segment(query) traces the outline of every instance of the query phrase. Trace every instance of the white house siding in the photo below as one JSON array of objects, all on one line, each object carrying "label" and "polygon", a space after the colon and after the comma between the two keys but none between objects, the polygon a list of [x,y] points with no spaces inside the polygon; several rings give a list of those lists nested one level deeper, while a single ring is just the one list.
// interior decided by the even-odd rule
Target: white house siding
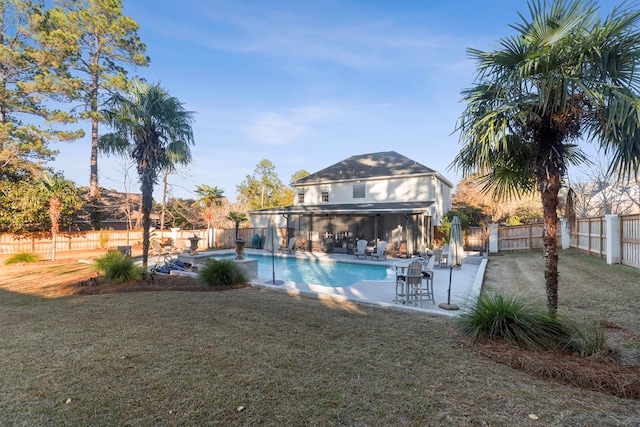
[{"label": "white house siding", "polygon": [[[294,205],[317,205],[325,203],[334,204],[359,203],[401,202],[422,200],[423,201],[437,201],[441,202],[437,209],[441,210],[451,205],[451,187],[433,175],[414,177],[399,177],[353,181],[348,181],[328,183],[308,184],[303,187],[298,187],[295,192]],[[353,198],[353,188],[355,184],[365,184],[365,198]],[[329,191],[329,202],[322,202],[322,191]],[[304,202],[299,202],[297,195],[300,191],[304,191]],[[440,197],[445,198],[440,201]]]}]

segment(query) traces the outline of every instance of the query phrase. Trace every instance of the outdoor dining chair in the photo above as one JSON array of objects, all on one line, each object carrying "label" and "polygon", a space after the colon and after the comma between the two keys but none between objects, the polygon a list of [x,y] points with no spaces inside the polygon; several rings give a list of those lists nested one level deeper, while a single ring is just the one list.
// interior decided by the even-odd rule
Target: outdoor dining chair
[{"label": "outdoor dining chair", "polygon": [[423,277],[422,273],[423,265],[420,260],[414,260],[406,267],[400,267],[396,269],[396,291],[395,302],[397,303],[406,304],[415,303],[419,294],[419,290],[421,289]]},{"label": "outdoor dining chair", "polygon": [[418,301],[422,307],[422,301],[430,301],[435,305],[435,299],[433,287],[434,266],[435,262],[435,257],[431,256],[428,260],[421,258],[422,268],[421,275],[422,273],[422,281],[419,288],[417,288],[414,300],[417,305]]}]

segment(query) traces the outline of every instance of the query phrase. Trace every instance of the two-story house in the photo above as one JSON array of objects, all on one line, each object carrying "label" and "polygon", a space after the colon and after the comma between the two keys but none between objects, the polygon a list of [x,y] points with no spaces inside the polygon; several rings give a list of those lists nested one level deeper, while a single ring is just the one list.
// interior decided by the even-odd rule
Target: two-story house
[{"label": "two-story house", "polygon": [[259,210],[249,212],[254,227],[266,227],[272,218],[278,226],[287,228],[289,237],[297,237],[299,248],[312,251],[342,252],[349,253],[353,250],[356,240],[363,238],[375,245],[378,240],[388,241],[390,251],[406,250],[409,254],[423,251],[433,240],[433,227],[439,224],[443,214],[451,209],[451,196],[453,185],[437,172],[394,151],[353,156],[299,180],[294,185],[294,205],[285,207]]}]

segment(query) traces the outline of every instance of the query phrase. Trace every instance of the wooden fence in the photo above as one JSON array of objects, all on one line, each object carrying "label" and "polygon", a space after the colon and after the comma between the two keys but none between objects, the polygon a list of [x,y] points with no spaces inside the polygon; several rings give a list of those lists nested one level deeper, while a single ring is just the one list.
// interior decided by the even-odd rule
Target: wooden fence
[{"label": "wooden fence", "polygon": [[[59,232],[56,241],[56,252],[63,251],[77,251],[140,245],[142,241],[142,230],[108,230],[73,232]],[[49,254],[52,250],[53,243],[51,233],[0,233],[0,254],[8,254],[26,252]],[[199,248],[204,249],[208,247],[207,230],[181,230],[174,232],[170,230],[152,230],[151,238],[163,241],[176,237],[176,245],[185,247],[190,243],[188,238],[197,235],[201,239],[198,244]],[[221,248],[234,248],[235,229],[217,229],[212,234],[212,247]],[[239,228],[238,237],[247,241],[247,247],[251,246],[252,239],[256,235],[263,237],[266,233],[266,228]],[[278,234],[282,239],[282,244],[286,235],[286,228],[278,229]]]},{"label": "wooden fence", "polygon": [[[544,224],[527,224],[518,226],[502,226],[498,227],[498,251],[525,250],[535,250],[544,248]],[[561,244],[561,233],[560,224],[558,224],[557,240],[559,245]]]},{"label": "wooden fence", "polygon": [[487,248],[487,233],[485,227],[472,227],[474,226],[468,228],[465,237],[465,242],[464,246],[466,250],[473,251],[485,251]]},{"label": "wooden fence", "polygon": [[600,258],[606,258],[606,236],[603,217],[595,218],[579,218],[570,239],[571,246],[581,252]]},{"label": "wooden fence", "polygon": [[637,215],[629,215],[621,216],[621,263],[625,265],[631,266],[636,268],[640,268],[640,215],[636,214]]}]

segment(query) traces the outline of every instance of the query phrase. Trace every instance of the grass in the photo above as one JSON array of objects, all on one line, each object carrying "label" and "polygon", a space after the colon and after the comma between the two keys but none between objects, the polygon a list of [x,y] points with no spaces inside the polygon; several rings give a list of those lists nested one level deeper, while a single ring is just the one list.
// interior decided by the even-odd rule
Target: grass
[{"label": "grass", "polygon": [[[637,425],[640,420],[639,401],[622,399],[534,378],[513,369],[478,356],[456,332],[451,319],[327,300],[319,300],[250,288],[221,292],[153,292],[57,298],[23,297],[10,292],[12,286],[0,279],[0,324],[9,325],[0,331],[0,425],[207,425],[234,426],[270,425],[348,426],[475,426],[479,425],[600,426]],[[640,274],[561,254],[561,311],[605,318],[626,330],[640,331],[638,312]],[[504,290],[504,271],[525,272],[537,267],[539,253],[492,258],[486,276],[487,288]],[[542,282],[529,277],[506,282],[507,288],[524,288],[532,300],[539,300]],[[596,299],[601,293],[625,298]],[[624,293],[615,290],[633,280]],[[566,268],[571,268],[571,278],[566,277]],[[11,302],[20,297],[20,306]],[[607,280],[595,281],[602,274]]]},{"label": "grass", "polygon": [[38,255],[28,252],[22,252],[9,256],[4,262],[5,265],[9,265],[19,263],[31,263],[40,261],[42,259]]}]

